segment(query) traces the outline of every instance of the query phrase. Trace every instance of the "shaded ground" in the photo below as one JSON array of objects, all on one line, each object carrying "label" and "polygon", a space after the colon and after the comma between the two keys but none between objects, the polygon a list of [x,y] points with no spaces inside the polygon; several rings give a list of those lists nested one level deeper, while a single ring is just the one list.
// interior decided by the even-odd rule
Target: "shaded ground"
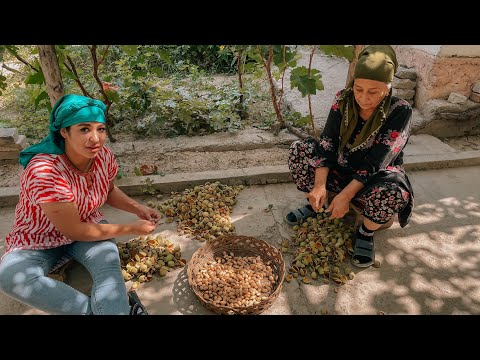
[{"label": "shaded ground", "polygon": [[[478,314],[480,310],[480,211],[480,200],[476,183],[472,179],[480,178],[480,166],[412,172],[410,176],[415,193],[415,209],[410,224],[402,229],[396,222],[392,228],[378,232],[375,236],[376,258],[381,261],[381,268],[355,269],[356,277],[335,291],[337,286],[316,281],[309,284],[285,283],[278,298],[264,314],[320,314],[324,308],[331,314],[378,314],[382,311],[387,314]],[[305,199],[292,183],[249,186],[240,193],[232,215],[237,234],[258,237],[276,246],[282,239],[290,236],[290,227],[283,222],[284,215],[293,208],[305,204]],[[212,314],[200,304],[189,287],[185,269],[176,269],[164,277],[141,285],[137,291],[151,314]],[[174,223],[160,225],[157,230],[181,245],[182,257],[188,260],[202,244],[178,235]],[[0,314],[42,314],[39,310],[34,310],[0,294]],[[4,239],[13,221],[14,207],[0,209],[0,255],[4,250]],[[80,267],[74,267],[69,274],[70,284],[84,289],[88,288],[88,274]],[[105,206],[104,213],[111,222],[125,222],[133,220],[135,216]],[[268,204],[274,205],[270,212],[263,211]],[[147,197],[136,197],[140,201],[147,201]],[[128,240],[129,236],[123,236],[118,241]],[[291,261],[287,254],[285,261]]]}]

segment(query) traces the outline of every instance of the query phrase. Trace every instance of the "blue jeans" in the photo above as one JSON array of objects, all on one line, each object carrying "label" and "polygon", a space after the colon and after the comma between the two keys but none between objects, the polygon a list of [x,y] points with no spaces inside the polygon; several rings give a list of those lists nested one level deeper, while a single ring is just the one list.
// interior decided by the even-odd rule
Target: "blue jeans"
[{"label": "blue jeans", "polygon": [[[75,314],[128,315],[130,311],[129,301],[125,284],[121,271],[121,267],[117,245],[113,239],[103,241],[87,242],[78,241],[55,248],[43,250],[15,250],[5,255],[0,264],[0,290],[20,302],[49,313],[71,315]],[[86,295],[66,284],[48,277],[48,273],[61,257],[67,254],[72,257],[89,271],[93,280],[91,296]]]}]

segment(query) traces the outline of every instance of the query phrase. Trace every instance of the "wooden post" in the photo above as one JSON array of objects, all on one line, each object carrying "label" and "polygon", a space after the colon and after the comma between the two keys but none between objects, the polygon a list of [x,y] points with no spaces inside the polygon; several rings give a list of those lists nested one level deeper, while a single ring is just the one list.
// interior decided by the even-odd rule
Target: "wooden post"
[{"label": "wooden post", "polygon": [[55,45],[37,45],[39,54],[40,63],[45,80],[47,90],[52,106],[64,95],[64,87],[59,66],[58,59],[55,49]]}]

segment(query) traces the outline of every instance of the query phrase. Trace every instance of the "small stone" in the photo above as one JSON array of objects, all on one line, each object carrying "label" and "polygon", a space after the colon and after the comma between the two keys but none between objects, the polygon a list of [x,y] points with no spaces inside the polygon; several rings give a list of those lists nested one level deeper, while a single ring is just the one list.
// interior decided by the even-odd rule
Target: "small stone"
[{"label": "small stone", "polygon": [[467,99],[467,97],[463,95],[458,93],[452,92],[449,96],[447,100],[448,102],[456,104],[464,104]]},{"label": "small stone", "polygon": [[470,100],[477,103],[480,103],[480,93],[474,92],[472,92],[470,96]]}]

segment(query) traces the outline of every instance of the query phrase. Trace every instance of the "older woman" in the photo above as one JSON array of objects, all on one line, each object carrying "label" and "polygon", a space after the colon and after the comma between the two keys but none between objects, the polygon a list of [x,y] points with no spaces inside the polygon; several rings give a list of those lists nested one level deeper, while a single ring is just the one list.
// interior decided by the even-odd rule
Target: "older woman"
[{"label": "older woman", "polygon": [[348,212],[350,202],[363,210],[364,219],[355,236],[352,263],[359,267],[368,267],[374,263],[374,232],[391,221],[396,212],[401,226],[406,226],[409,221],[413,207],[413,190],[403,167],[403,151],[410,134],[412,109],[406,101],[392,96],[391,84],[398,65],[395,52],[390,45],[372,45],[367,47],[360,53],[352,81],[347,88],[337,93],[324,129],[318,141],[312,138],[294,142],[290,148],[289,163],[290,172],[299,190],[306,193],[309,204],[288,214],[285,220],[290,224],[294,224],[312,215],[325,205],[327,198],[327,190],[337,194],[325,210],[331,213],[330,218],[341,218]]},{"label": "older woman", "polygon": [[[19,202],[17,206],[13,228],[6,238],[6,251],[0,263],[0,289],[9,296],[32,307],[55,314],[147,314],[133,293],[128,294],[122,274],[118,250],[113,238],[122,234],[143,235],[152,233],[160,216],[158,212],[134,201],[113,184],[119,167],[111,150],[104,146],[106,139],[105,105],[101,101],[78,95],[70,94],[62,97],[53,107],[50,117],[50,134],[41,142],[24,150],[20,155],[20,162],[24,167],[21,177]],[[52,279],[47,276],[56,263],[65,256],[73,258],[86,267],[93,279],[91,295],[87,296],[66,284]],[[125,224],[108,224],[98,209],[105,203],[117,208],[136,214],[141,220]]]}]

